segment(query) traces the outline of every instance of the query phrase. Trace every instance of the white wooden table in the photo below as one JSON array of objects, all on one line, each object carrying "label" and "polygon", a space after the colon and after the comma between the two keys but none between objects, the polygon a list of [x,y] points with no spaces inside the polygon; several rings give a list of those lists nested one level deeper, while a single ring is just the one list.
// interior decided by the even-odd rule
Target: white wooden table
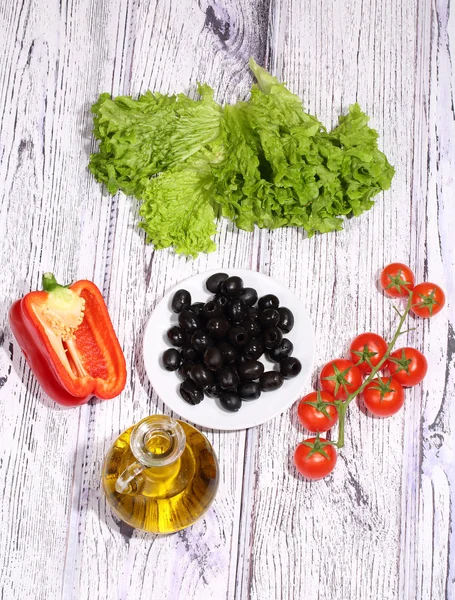
[{"label": "white wooden table", "polygon": [[[223,0],[1,0],[0,5],[0,243],[2,262],[0,285],[0,594],[1,599],[239,599],[402,600],[455,598],[455,505],[454,243],[453,239],[455,128],[453,104],[455,31],[449,0]],[[273,276],[300,296],[314,323],[317,339],[314,381],[323,362],[343,354],[354,335],[370,330],[389,335],[395,322],[392,304],[375,288],[382,266],[397,259],[412,266],[418,279],[438,282],[447,291],[448,305],[436,319],[418,322],[406,340],[427,354],[430,372],[422,385],[408,391],[404,410],[389,420],[372,419],[352,404],[347,418],[347,442],[333,475],[316,484],[302,480],[292,467],[292,451],[305,433],[297,424],[294,408],[263,426],[240,432],[207,431],[221,464],[221,485],[212,510],[193,527],[173,536],[158,537],[133,530],[114,519],[100,489],[100,468],[107,449],[120,432],[150,413],[169,412],[153,391],[144,372],[140,351],[144,324],[165,291],[184,277],[212,268],[246,267]],[[109,197],[87,170],[88,155],[94,148],[90,108],[100,92],[135,95],[148,89],[164,92],[194,91],[197,80],[212,85],[220,102],[245,97],[252,82],[246,63],[252,55],[299,94],[308,110],[329,127],[357,99],[380,134],[380,144],[397,170],[393,184],[370,212],[347,223],[345,231],[306,239],[298,229],[243,232],[224,222],[220,223],[216,252],[193,261],[147,246],[137,224],[137,202],[121,194]],[[65,411],[48,399],[40,390],[12,336],[6,313],[13,301],[39,286],[43,271],[53,271],[62,281],[90,278],[102,289],[128,363],[128,382],[119,398]]]}]

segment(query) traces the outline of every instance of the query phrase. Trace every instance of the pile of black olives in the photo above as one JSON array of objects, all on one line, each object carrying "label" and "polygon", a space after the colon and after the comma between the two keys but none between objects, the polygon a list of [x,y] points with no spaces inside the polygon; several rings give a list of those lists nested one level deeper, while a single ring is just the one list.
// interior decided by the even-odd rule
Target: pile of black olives
[{"label": "pile of black olives", "polygon": [[[243,401],[258,399],[262,391],[273,391],[281,387],[284,379],[295,377],[301,370],[301,362],[292,356],[293,343],[282,335],[291,332],[294,325],[294,316],[288,308],[280,307],[278,298],[271,293],[259,298],[255,289],[244,286],[242,278],[224,273],[217,273],[210,276],[205,283],[208,291],[214,294],[213,298],[205,303],[192,301],[190,293],[183,289],[177,291],[172,298],[172,310],[178,314],[178,324],[168,329],[167,336],[173,347],[164,352],[162,359],[165,369],[178,372],[184,378],[179,390],[183,399],[194,406],[204,399],[204,393],[211,397],[218,398],[222,406],[229,411],[239,411]],[[268,359],[278,364],[279,370],[264,371],[264,365],[259,360],[264,353]]]}]

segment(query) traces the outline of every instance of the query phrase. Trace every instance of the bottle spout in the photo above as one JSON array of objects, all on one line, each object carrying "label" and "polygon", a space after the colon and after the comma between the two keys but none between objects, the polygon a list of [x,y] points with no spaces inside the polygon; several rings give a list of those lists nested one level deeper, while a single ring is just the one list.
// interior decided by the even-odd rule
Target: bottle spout
[{"label": "bottle spout", "polygon": [[168,470],[163,467],[169,467],[179,459],[185,447],[186,437],[183,429],[177,421],[169,417],[158,415],[154,415],[141,420],[132,431],[130,441],[130,447],[136,461],[125,469],[116,481],[115,488],[119,494],[130,494],[137,488],[134,484],[135,480],[142,475],[144,470],[153,467],[154,477],[158,476],[162,469],[164,475]]}]

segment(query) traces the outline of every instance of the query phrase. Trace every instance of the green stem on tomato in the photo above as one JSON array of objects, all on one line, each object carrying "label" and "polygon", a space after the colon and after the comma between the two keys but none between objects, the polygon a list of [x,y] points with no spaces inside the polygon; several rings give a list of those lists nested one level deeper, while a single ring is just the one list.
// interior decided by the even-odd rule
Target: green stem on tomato
[{"label": "green stem on tomato", "polygon": [[410,310],[412,302],[412,294],[409,295],[405,311],[400,317],[398,327],[391,341],[388,345],[387,350],[382,358],[372,370],[368,377],[363,382],[359,388],[347,396],[345,401],[337,405],[338,414],[339,418],[338,437],[336,444],[337,448],[342,448],[344,444],[345,417],[347,408],[354,398],[359,395],[372,380],[387,360],[399,336],[403,333],[401,330],[405,320]]},{"label": "green stem on tomato", "polygon": [[345,418],[347,406],[344,402],[340,401],[337,405],[339,420],[338,435],[338,439],[335,445],[339,448],[343,447],[344,445]]}]

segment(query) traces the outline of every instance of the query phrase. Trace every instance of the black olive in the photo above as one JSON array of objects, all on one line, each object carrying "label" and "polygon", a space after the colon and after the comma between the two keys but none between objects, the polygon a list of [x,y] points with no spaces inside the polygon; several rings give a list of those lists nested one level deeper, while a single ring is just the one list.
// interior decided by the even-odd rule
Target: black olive
[{"label": "black olive", "polygon": [[253,400],[259,398],[261,394],[261,387],[259,383],[252,381],[247,381],[239,384],[237,388],[237,392],[240,397],[245,400]]},{"label": "black olive", "polygon": [[245,328],[239,326],[235,326],[230,329],[227,333],[227,338],[228,342],[232,344],[235,347],[240,347],[245,345],[248,341],[249,335]]},{"label": "black olive", "polygon": [[199,387],[204,388],[215,383],[215,378],[213,374],[205,365],[199,364],[195,364],[192,368],[190,372],[190,377]]},{"label": "black olive", "polygon": [[259,314],[258,308],[254,307],[248,307],[248,319],[251,320],[256,321],[258,318],[258,312]]},{"label": "black olive", "polygon": [[249,307],[252,307],[256,303],[258,299],[258,295],[256,290],[252,288],[244,288],[240,294],[239,293],[238,299],[244,304]]},{"label": "black olive", "polygon": [[183,310],[188,310],[191,304],[191,295],[187,290],[181,289],[181,290],[176,291],[172,299],[171,306],[172,310],[176,313],[180,313]]},{"label": "black olive", "polygon": [[236,361],[238,365],[249,361],[250,359],[246,358],[244,355],[240,355],[240,353],[237,357]]},{"label": "black olive", "polygon": [[220,395],[219,399],[222,407],[229,411],[234,412],[238,411],[241,407],[242,401],[239,395],[233,392],[225,392]]},{"label": "black olive", "polygon": [[219,292],[222,283],[228,278],[228,274],[224,273],[215,273],[208,278],[206,282],[206,286],[208,291],[214,294]]},{"label": "black olive", "polygon": [[263,391],[272,391],[276,390],[282,386],[283,382],[283,378],[281,374],[276,371],[268,371],[263,373],[260,377],[260,386]]},{"label": "black olive", "polygon": [[180,365],[181,361],[180,353],[177,349],[173,348],[169,348],[164,352],[162,357],[164,368],[168,371],[174,371],[178,369]]},{"label": "black olive", "polygon": [[191,361],[186,361],[182,362],[178,370],[179,375],[185,378],[189,377],[189,374],[191,370],[195,363]]},{"label": "black olive", "polygon": [[292,312],[288,308],[284,307],[280,307],[278,310],[280,317],[279,321],[278,326],[284,333],[289,333],[292,329],[294,325],[294,316]]},{"label": "black olive", "polygon": [[252,380],[257,379],[263,374],[264,370],[264,365],[258,361],[254,360],[252,361],[248,361],[238,364],[237,371],[239,376],[242,381],[248,381]]},{"label": "black olive", "polygon": [[181,328],[177,326],[172,326],[167,332],[167,336],[172,345],[179,347],[184,345],[186,340],[185,339],[185,332]]},{"label": "black olive", "polygon": [[215,295],[214,299],[213,299],[215,303],[223,312],[224,313],[227,308],[229,304],[229,298],[224,295],[220,293]]},{"label": "black olive", "polygon": [[221,285],[221,292],[226,296],[231,297],[238,296],[242,292],[243,288],[243,281],[240,277],[236,276],[231,276],[226,279]]},{"label": "black olive", "polygon": [[281,342],[277,347],[270,349],[268,353],[268,357],[271,361],[278,362],[287,357],[291,355],[293,351],[293,345],[291,341],[284,337]]},{"label": "black olive", "polygon": [[208,302],[203,306],[202,312],[202,316],[207,320],[211,319],[212,318],[218,318],[223,316],[223,311],[213,300]]},{"label": "black olive", "polygon": [[237,300],[230,303],[227,307],[226,314],[230,321],[234,323],[238,323],[243,320],[247,318],[247,308],[241,301]]},{"label": "black olive", "polygon": [[[272,391],[280,388],[284,380],[298,375],[302,368],[300,361],[292,356],[293,344],[282,336],[294,328],[294,315],[288,308],[279,306],[279,298],[273,294],[267,294],[258,299],[258,292],[253,288],[244,288],[243,279],[220,272],[210,276],[206,282],[207,290],[215,296],[205,303],[201,302],[191,303],[191,294],[185,289],[178,290],[172,297],[171,309],[178,314],[178,326],[171,327],[166,334],[174,348],[167,349],[162,356],[162,364],[167,371],[177,371],[185,379],[180,386],[181,397],[191,405],[199,404],[204,399],[204,391],[209,397],[218,398],[222,407],[232,412],[241,409],[242,399],[251,400],[259,398],[262,391]],[[265,351],[268,359],[279,363],[279,371],[264,371],[264,365],[258,360]]]},{"label": "black olive", "polygon": [[190,307],[189,310],[198,316],[200,315],[204,306],[204,303],[202,302],[195,302],[197,303],[193,303]]},{"label": "black olive", "polygon": [[203,400],[204,396],[203,392],[191,379],[187,378],[180,386],[180,393],[183,399],[188,403],[192,405],[198,404]]},{"label": "black olive", "polygon": [[206,329],[210,335],[214,337],[219,339],[224,337],[227,333],[229,331],[230,325],[227,319],[221,318],[213,318],[208,321],[206,325]]},{"label": "black olive", "polygon": [[267,349],[271,349],[277,347],[281,343],[283,336],[281,330],[276,327],[269,327],[264,331],[262,336],[264,344]]},{"label": "black olive", "polygon": [[264,352],[265,348],[263,340],[260,338],[254,338],[249,340],[245,346],[243,350],[243,356],[249,360],[255,360],[261,357]]},{"label": "black olive", "polygon": [[278,297],[272,294],[267,294],[259,299],[258,304],[258,306],[259,310],[263,310],[269,308],[278,309],[279,305],[279,301]]},{"label": "black olive", "polygon": [[258,321],[248,320],[240,322],[240,326],[245,328],[247,331],[250,337],[256,337],[260,335],[261,333],[261,328]]},{"label": "black olive", "polygon": [[198,358],[198,352],[190,345],[184,345],[181,349],[180,353],[181,355],[182,361],[190,361],[195,362]]},{"label": "black olive", "polygon": [[186,332],[193,332],[201,327],[201,322],[200,317],[188,310],[184,310],[179,314],[178,319],[179,324]]},{"label": "black olive", "polygon": [[238,384],[240,380],[237,372],[234,366],[230,365],[224,366],[217,372],[217,381],[220,387],[226,390],[230,390],[235,389]]},{"label": "black olive", "polygon": [[210,347],[205,351],[204,356],[204,362],[208,368],[212,371],[216,371],[222,367],[224,363],[223,354],[219,348],[215,347]]},{"label": "black olive", "polygon": [[287,379],[292,378],[298,375],[301,371],[302,367],[301,362],[297,358],[293,357],[288,357],[280,360],[280,371],[281,375]]},{"label": "black olive", "polygon": [[189,331],[185,332],[185,339],[184,346],[191,346],[191,340],[193,333],[193,331]]},{"label": "black olive", "polygon": [[214,345],[214,341],[207,332],[200,330],[196,330],[193,334],[191,338],[191,344],[194,349],[198,352],[202,354],[209,348]]},{"label": "black olive", "polygon": [[205,394],[206,394],[210,397],[214,398],[218,398],[222,392],[222,390],[218,385],[214,384],[215,385],[209,386],[205,389]]},{"label": "black olive", "polygon": [[236,350],[226,341],[220,341],[217,346],[219,350],[221,350],[223,356],[223,360],[225,364],[230,364],[236,361],[238,354]]},{"label": "black olive", "polygon": [[261,327],[264,328],[276,326],[280,320],[280,315],[277,309],[269,308],[268,309],[260,310],[258,316],[258,320]]}]

